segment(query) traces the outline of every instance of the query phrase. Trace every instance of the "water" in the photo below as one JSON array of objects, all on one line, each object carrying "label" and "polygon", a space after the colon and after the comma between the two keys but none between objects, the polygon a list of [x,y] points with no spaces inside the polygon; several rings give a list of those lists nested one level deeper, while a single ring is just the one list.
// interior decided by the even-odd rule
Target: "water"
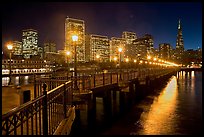
[{"label": "water", "polygon": [[192,71],[191,73],[187,73],[183,71],[176,76],[172,76],[168,82],[166,86],[158,91],[158,95],[150,95],[144,100],[140,103],[134,106],[132,110],[123,118],[116,123],[112,125],[113,126],[101,134],[106,135],[184,135],[199,134],[203,134],[202,127],[202,72],[197,71]]}]

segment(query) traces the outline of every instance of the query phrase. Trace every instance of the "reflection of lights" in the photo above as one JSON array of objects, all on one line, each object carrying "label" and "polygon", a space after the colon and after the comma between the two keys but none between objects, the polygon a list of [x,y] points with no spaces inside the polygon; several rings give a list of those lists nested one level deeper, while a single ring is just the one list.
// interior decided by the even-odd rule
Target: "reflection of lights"
[{"label": "reflection of lights", "polygon": [[191,77],[194,77],[195,76],[195,72],[193,70],[191,73]]},{"label": "reflection of lights", "polygon": [[138,60],[134,60],[134,63],[138,62],[136,61]]},{"label": "reflection of lights", "polygon": [[140,64],[144,63],[142,62],[144,61],[140,60]]},{"label": "reflection of lights", "polygon": [[126,62],[129,62],[129,60],[130,59],[126,58]]},{"label": "reflection of lights", "polygon": [[25,76],[25,79],[28,79],[28,76]]},{"label": "reflection of lights", "polygon": [[[177,84],[177,80],[175,76],[174,76],[163,90],[159,96],[156,101],[154,101],[149,110],[151,110],[147,113],[143,113],[140,117],[142,120],[141,122],[143,126],[143,133],[147,135],[152,134],[150,135],[156,134],[160,134],[169,131],[169,128],[173,130],[174,131],[176,125],[172,121],[172,119],[176,119],[176,115],[172,115],[172,113],[174,113],[176,109],[177,103],[178,89]],[[168,126],[166,126],[166,123],[168,123]],[[144,118],[146,120],[143,120]]]},{"label": "reflection of lights", "polygon": [[114,61],[118,60],[117,59],[117,57],[114,57]]}]

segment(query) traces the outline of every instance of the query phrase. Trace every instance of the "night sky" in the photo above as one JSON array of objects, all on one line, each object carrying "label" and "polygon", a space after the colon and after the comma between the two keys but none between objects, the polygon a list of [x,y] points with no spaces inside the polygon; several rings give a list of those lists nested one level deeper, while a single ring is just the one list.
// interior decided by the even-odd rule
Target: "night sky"
[{"label": "night sky", "polygon": [[2,16],[2,47],[5,46],[5,42],[12,40],[17,40],[21,42],[22,30],[32,28],[38,31],[40,47],[45,41],[54,41],[57,45],[57,49],[60,50],[64,49],[64,29],[66,16],[73,18],[85,20],[85,34],[95,34],[108,36],[109,40],[112,37],[122,37],[122,31],[131,31],[136,33],[137,37],[141,37],[147,33],[152,35],[154,39],[154,47],[157,48],[160,43],[170,43],[175,49],[176,43],[177,29],[179,17],[180,18],[183,31],[184,45],[185,50],[188,49],[197,49],[198,47],[202,47],[202,3],[186,2],[165,3],[147,2],[148,3],[130,2],[127,3],[123,2],[106,2],[101,3],[97,2],[96,3],[90,2],[79,3],[79,2],[74,3],[66,2],[49,2],[27,3],[17,3],[1,4]]}]

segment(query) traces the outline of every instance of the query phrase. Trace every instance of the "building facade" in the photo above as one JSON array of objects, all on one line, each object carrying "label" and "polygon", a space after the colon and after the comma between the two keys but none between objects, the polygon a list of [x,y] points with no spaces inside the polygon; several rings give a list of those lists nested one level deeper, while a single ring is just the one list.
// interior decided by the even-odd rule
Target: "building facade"
[{"label": "building facade", "polygon": [[[81,62],[85,62],[85,24],[83,20],[75,19],[67,17],[65,21],[65,46],[64,50],[66,51],[70,51],[70,52],[74,53],[74,46],[76,46],[77,57],[77,61]],[[73,42],[72,39],[73,34],[78,36],[78,40],[77,42]],[[74,61],[74,57],[73,55],[71,60],[72,62]]]},{"label": "building facade", "polygon": [[27,30],[23,30],[22,33],[22,47],[23,57],[26,58],[31,58],[31,56],[38,55],[38,34],[37,30],[31,29],[25,29]]},{"label": "building facade", "polygon": [[47,52],[52,52],[56,53],[57,52],[56,49],[56,44],[52,42],[47,42],[45,43],[44,44],[44,50],[45,54]]},{"label": "building facade", "polygon": [[[87,46],[86,51],[87,55],[89,55],[90,59],[90,61],[93,61],[106,62],[110,61],[110,49],[109,40],[107,36],[104,36],[92,34],[91,35],[87,35],[86,38],[86,48]],[[90,54],[89,52],[90,50]]]},{"label": "building facade", "polygon": [[172,51],[172,46],[170,44],[166,43],[161,43],[163,44],[159,44],[159,58],[161,58],[167,60],[171,59]]},{"label": "building facade", "polygon": [[23,49],[22,46],[22,42],[18,41],[13,41],[13,54],[18,56],[21,55],[22,55],[23,51],[22,53]]},{"label": "building facade", "polygon": [[126,41],[122,38],[112,37],[110,40],[110,61],[117,61],[115,60],[119,61],[119,56],[120,54],[118,50],[120,48],[122,48],[121,57],[121,61],[124,61],[124,52],[126,49],[125,50]]}]

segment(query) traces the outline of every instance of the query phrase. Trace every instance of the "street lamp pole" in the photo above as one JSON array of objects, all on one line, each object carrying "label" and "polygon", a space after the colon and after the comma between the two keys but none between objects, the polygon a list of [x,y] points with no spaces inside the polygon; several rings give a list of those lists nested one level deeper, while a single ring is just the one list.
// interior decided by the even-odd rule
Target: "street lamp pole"
[{"label": "street lamp pole", "polygon": [[70,51],[68,51],[66,52],[67,58],[67,80],[69,76],[69,59]]},{"label": "street lamp pole", "polygon": [[121,56],[122,48],[120,48],[118,49],[119,53],[119,67],[120,71],[119,80],[122,80],[121,75]]},{"label": "street lamp pole", "polygon": [[8,85],[12,84],[11,83],[11,55],[13,47],[13,45],[9,44],[8,43],[7,47],[9,51],[9,60],[10,58],[9,65],[9,81]]},{"label": "street lamp pole", "polygon": [[76,45],[77,47],[76,43],[78,40],[78,36],[77,35],[73,35],[72,38],[73,43],[74,41],[74,55],[75,53],[74,58],[74,79],[75,77],[74,84],[74,89],[77,90],[79,89],[77,85],[77,56]]}]

